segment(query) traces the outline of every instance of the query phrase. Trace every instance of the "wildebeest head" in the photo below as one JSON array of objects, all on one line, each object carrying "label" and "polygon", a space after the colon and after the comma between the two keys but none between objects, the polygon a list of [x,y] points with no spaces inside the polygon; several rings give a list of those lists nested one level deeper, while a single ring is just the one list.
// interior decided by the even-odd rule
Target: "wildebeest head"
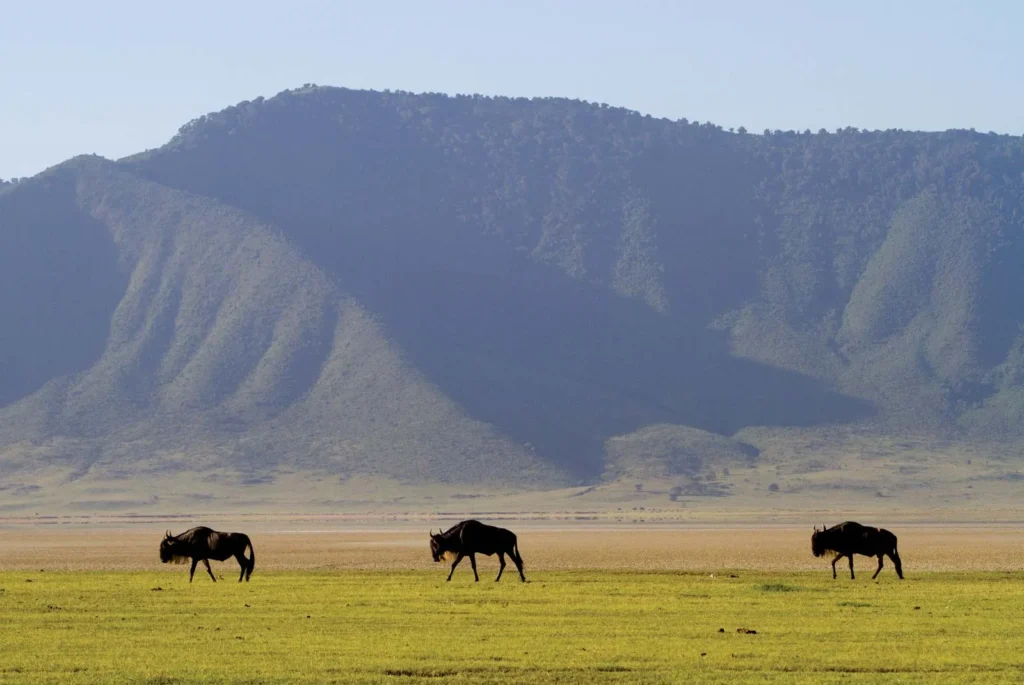
[{"label": "wildebeest head", "polygon": [[443,540],[440,533],[435,535],[433,534],[431,528],[430,535],[430,548],[434,563],[440,562],[444,552],[442,544]]},{"label": "wildebeest head", "polygon": [[435,563],[444,560],[450,562],[454,561],[458,556],[457,550],[449,549],[449,541],[440,532],[436,535],[431,532],[430,535],[431,539],[430,546],[433,559]]},{"label": "wildebeest head", "polygon": [[165,538],[161,541],[160,548],[160,558],[162,563],[182,563],[187,560],[188,556],[176,553],[176,548],[181,544],[168,530],[165,534]]},{"label": "wildebeest head", "polygon": [[825,537],[826,527],[823,523],[823,528],[819,531],[815,525],[811,540],[812,546],[812,552],[815,557],[819,557],[827,553],[826,536]]}]

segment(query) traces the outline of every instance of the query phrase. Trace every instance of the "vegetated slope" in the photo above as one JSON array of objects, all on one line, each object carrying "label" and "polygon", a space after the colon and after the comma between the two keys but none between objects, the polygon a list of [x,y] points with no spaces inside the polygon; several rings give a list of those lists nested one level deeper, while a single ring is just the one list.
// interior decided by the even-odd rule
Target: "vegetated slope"
[{"label": "vegetated slope", "polygon": [[[58,244],[54,249],[73,263],[56,274],[39,261],[30,266],[45,286],[4,299],[5,312],[20,301],[26,311],[49,311],[53,279],[67,279],[68,273],[93,268],[119,284],[119,291],[84,276],[58,305],[70,309],[102,292],[115,295],[94,305],[109,310],[90,325],[102,325],[104,338],[72,372],[60,351],[84,356],[74,319],[47,333],[45,340],[56,351],[51,359],[32,351],[41,341],[29,338],[11,348],[41,368],[14,388],[29,397],[4,409],[2,435],[7,445],[42,444],[23,459],[22,467],[63,465],[72,476],[93,469],[115,477],[174,470],[206,470],[224,467],[266,478],[279,466],[336,473],[378,473],[442,479],[454,473],[479,482],[505,477],[517,483],[552,477],[550,468],[488,427],[471,419],[418,374],[385,339],[372,315],[350,297],[338,292],[316,268],[297,255],[276,232],[234,209],[136,178],[101,160],[80,159],[22,185],[0,208],[18,207],[26,195],[40,207],[61,207],[62,230],[82,243],[73,253]],[[36,216],[13,224],[23,236],[39,230]],[[22,320],[31,333],[34,319],[30,313]],[[110,257],[99,264],[93,252]]]},{"label": "vegetated slope", "polygon": [[[66,455],[111,469],[232,467],[259,475],[285,468],[377,473],[414,480],[565,482],[645,469],[684,474],[695,464],[683,457],[710,445],[723,460],[756,458],[756,448],[719,439],[746,426],[796,426],[869,421],[881,430],[1018,439],[1024,407],[1021,285],[1024,147],[1020,139],[963,132],[728,133],[715,126],[652,119],[624,110],[571,101],[435,96],[309,88],[239,105],[193,121],[165,147],[116,163],[80,159],[0,194],[0,240],[34,241],[45,218],[55,238],[31,249],[60,251],[61,230],[98,253],[74,264],[108,275],[70,289],[66,307],[91,323],[81,339],[36,356],[39,341],[66,340],[80,325],[62,314],[0,347],[22,369],[4,389],[1,436],[6,445],[50,445],[35,461]],[[5,273],[31,294],[49,289],[41,254]],[[5,313],[25,304],[5,288],[0,298]]]}]

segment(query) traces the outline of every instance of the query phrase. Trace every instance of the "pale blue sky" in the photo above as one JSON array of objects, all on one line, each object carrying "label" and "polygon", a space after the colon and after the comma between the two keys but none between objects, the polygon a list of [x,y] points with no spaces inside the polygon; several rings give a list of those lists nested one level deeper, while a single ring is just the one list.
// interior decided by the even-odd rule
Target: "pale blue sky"
[{"label": "pale blue sky", "polygon": [[1024,3],[1017,0],[901,0],[859,2],[731,0],[676,1],[548,0],[273,1],[230,1],[0,0],[0,177],[31,175],[76,154],[93,152],[115,158],[164,144],[183,123],[201,114],[308,82],[357,88],[537,96],[564,96],[628,107],[657,116],[714,122],[725,127],[812,129],[841,127],[922,129],[971,128],[1024,134]]}]

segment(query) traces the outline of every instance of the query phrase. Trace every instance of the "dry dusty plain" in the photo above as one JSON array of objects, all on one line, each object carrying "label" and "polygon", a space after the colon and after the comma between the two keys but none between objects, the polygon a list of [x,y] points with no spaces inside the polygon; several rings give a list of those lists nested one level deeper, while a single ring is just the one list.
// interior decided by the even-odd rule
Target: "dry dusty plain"
[{"label": "dry dusty plain", "polygon": [[[810,526],[781,525],[699,524],[690,526],[641,524],[543,524],[520,521],[489,520],[517,531],[521,552],[530,571],[587,569],[624,570],[694,570],[743,569],[766,571],[828,570],[828,562],[810,555]],[[225,520],[209,522],[214,529],[247,531],[255,543],[258,572],[266,570],[427,570],[433,566],[428,549],[428,523],[397,523],[389,525],[309,519],[273,523]],[[157,557],[158,542],[167,528],[179,533],[199,521],[183,520],[138,523],[50,524],[0,522],[0,571],[37,570],[172,570],[180,574],[183,569],[161,565]],[[1024,569],[1024,524],[889,523],[865,520],[895,531],[906,571],[1000,571]],[[857,557],[857,568],[874,571],[872,559]],[[227,577],[234,573],[234,560],[218,566]],[[488,573],[497,561],[483,557],[480,566]]]}]

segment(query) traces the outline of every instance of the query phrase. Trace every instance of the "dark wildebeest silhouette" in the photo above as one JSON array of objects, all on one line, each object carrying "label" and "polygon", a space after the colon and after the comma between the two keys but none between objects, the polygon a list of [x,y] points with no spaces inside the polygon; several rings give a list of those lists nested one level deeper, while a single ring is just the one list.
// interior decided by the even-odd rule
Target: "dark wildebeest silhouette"
[{"label": "dark wildebeest silhouette", "polygon": [[865,526],[855,522],[848,521],[829,528],[825,527],[820,531],[815,527],[812,536],[812,552],[816,558],[831,553],[836,555],[832,562],[833,578],[837,577],[835,565],[842,558],[848,556],[851,578],[855,579],[853,555],[877,556],[879,565],[871,579],[875,579],[883,567],[883,559],[886,555],[890,557],[901,581],[903,577],[901,561],[897,551],[897,537],[888,530]]},{"label": "dark wildebeest silhouette", "polygon": [[[198,563],[202,560],[211,578],[216,582],[216,578],[212,572],[209,560],[225,561],[234,555],[241,567],[239,582],[244,578],[247,583],[255,565],[255,555],[253,546],[248,536],[242,533],[221,532],[200,526],[175,536],[168,530],[160,546],[160,558],[163,563],[184,563],[191,558],[190,584]],[[251,556],[246,560],[245,553],[247,547]]]},{"label": "dark wildebeest silhouette", "polygon": [[466,520],[439,534],[430,534],[431,540],[430,544],[433,560],[438,563],[442,559],[453,560],[447,580],[450,581],[456,567],[465,556],[469,557],[475,579],[479,581],[476,564],[475,554],[498,555],[500,566],[495,582],[499,581],[506,565],[505,558],[506,553],[510,557],[517,567],[521,580],[526,581],[523,571],[523,561],[519,553],[516,535],[507,529],[487,525],[475,520]]}]

